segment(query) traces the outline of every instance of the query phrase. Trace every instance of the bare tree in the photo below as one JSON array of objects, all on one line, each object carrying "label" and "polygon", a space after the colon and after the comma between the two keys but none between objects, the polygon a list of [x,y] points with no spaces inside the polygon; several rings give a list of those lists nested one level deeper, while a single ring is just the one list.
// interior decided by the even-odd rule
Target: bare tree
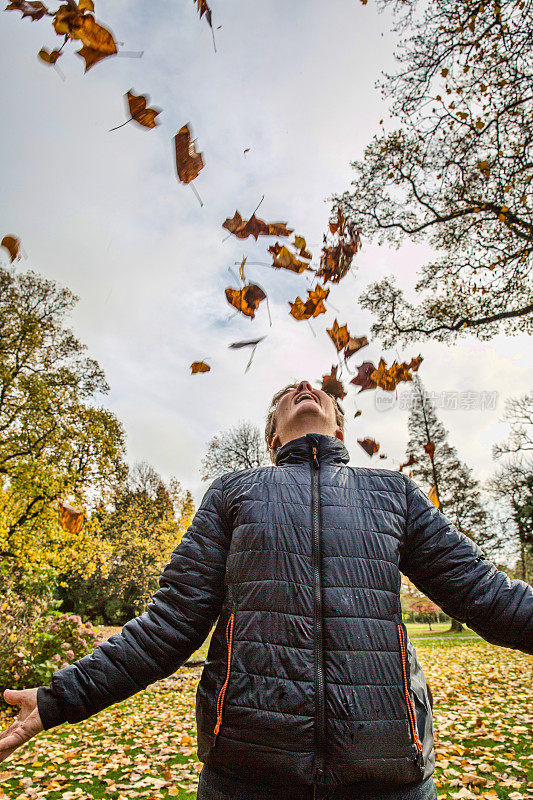
[{"label": "bare tree", "polygon": [[201,480],[211,480],[225,473],[244,469],[248,469],[271,464],[264,440],[258,427],[247,421],[240,421],[237,425],[222,433],[215,435],[208,444],[208,450],[201,463]]},{"label": "bare tree", "polygon": [[529,453],[533,453],[533,392],[528,392],[520,397],[507,399],[502,421],[508,422],[510,426],[509,438],[505,442],[494,444],[492,452],[493,458],[497,459],[505,455]]}]

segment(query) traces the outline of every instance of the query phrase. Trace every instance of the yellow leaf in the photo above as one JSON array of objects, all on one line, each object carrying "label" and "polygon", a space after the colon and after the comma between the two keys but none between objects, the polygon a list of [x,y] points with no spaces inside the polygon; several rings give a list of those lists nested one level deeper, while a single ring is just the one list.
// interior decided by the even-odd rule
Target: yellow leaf
[{"label": "yellow leaf", "polygon": [[437,494],[436,487],[437,486],[433,485],[430,490],[428,494],[428,498],[432,501],[437,508],[439,507],[440,503]]}]

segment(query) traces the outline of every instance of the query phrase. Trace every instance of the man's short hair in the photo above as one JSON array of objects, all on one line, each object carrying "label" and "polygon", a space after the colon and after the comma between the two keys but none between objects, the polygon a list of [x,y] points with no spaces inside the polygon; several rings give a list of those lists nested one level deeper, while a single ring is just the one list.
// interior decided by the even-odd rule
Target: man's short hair
[{"label": "man's short hair", "polygon": [[[290,383],[275,393],[270,403],[266,418],[265,439],[267,447],[272,463],[276,463],[276,456],[277,448],[273,448],[269,447],[269,442],[275,431],[275,415],[279,401],[288,390],[297,388],[302,381]],[[335,396],[328,392],[325,392],[332,400],[335,409],[336,425],[341,428],[344,435],[344,414]]]}]

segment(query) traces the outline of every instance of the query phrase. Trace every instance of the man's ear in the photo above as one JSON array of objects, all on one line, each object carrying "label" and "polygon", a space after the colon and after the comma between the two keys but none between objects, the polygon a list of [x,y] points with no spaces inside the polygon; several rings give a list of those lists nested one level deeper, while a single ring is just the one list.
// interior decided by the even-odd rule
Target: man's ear
[{"label": "man's ear", "polygon": [[344,435],[341,428],[339,427],[337,427],[334,436],[339,439],[343,442],[344,442]]},{"label": "man's ear", "polygon": [[281,444],[281,442],[278,434],[274,433],[270,440],[269,445],[270,449],[277,449]]}]

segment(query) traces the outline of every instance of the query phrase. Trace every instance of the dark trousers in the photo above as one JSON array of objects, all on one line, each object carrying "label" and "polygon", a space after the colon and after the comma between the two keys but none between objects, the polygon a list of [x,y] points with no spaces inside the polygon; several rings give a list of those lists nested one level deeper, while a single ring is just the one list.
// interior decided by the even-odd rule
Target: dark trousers
[{"label": "dark trousers", "polygon": [[[314,791],[312,787],[298,787],[279,790],[259,786],[243,780],[238,780],[222,774],[204,765],[200,773],[197,795],[197,800],[314,800]],[[385,789],[375,788],[375,784],[369,785],[364,782],[330,790],[319,796],[324,800],[402,800],[437,800],[436,786],[431,775],[422,782]]]}]

